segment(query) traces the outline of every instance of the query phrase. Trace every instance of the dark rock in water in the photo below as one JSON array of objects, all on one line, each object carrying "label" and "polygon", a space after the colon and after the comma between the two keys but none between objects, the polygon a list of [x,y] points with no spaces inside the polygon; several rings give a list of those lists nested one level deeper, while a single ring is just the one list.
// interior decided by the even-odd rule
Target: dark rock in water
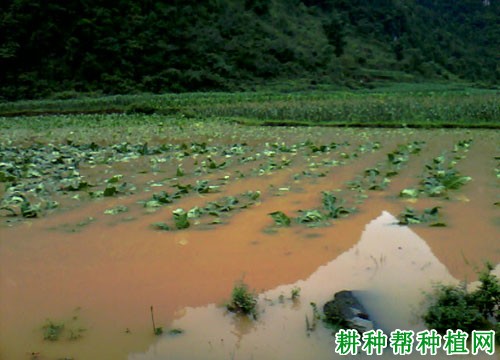
[{"label": "dark rock in water", "polygon": [[334,299],[328,302],[324,305],[323,310],[325,317],[325,321],[330,324],[343,328],[354,329],[362,333],[374,329],[374,325],[372,321],[363,306],[353,294],[351,291],[344,290],[335,294]]}]

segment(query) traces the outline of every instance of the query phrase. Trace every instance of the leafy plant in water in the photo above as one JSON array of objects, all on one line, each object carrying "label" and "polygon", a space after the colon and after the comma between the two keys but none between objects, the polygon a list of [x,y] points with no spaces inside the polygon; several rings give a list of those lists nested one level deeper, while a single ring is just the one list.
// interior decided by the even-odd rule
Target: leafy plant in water
[{"label": "leafy plant in water", "polygon": [[231,296],[231,300],[229,304],[227,304],[227,309],[232,312],[241,313],[247,315],[252,315],[255,319],[257,315],[257,299],[256,295],[248,290],[248,286],[242,281],[239,281],[233,288]]},{"label": "leafy plant in water", "polygon": [[112,208],[108,209],[104,211],[104,214],[111,215],[115,215],[129,211],[128,207],[123,205],[119,205]]},{"label": "leafy plant in water", "polygon": [[451,162],[448,167],[445,167],[446,158],[444,154],[433,159],[432,162],[426,165],[427,174],[421,182],[422,187],[421,191],[432,197],[439,197],[447,195],[448,190],[456,190],[469,182],[472,178],[468,176],[463,176],[454,168]]},{"label": "leafy plant in water", "polygon": [[119,182],[123,177],[123,175],[119,174],[117,174],[106,180],[106,183],[110,184],[114,184]]},{"label": "leafy plant in water", "polygon": [[436,205],[436,207],[424,209],[422,213],[419,213],[414,209],[410,207],[406,207],[405,211],[398,215],[399,225],[407,225],[425,223],[432,223],[429,225],[437,227],[442,226],[446,226],[443,222],[439,221],[440,215],[439,211],[440,207]]},{"label": "leafy plant in water", "polygon": [[62,323],[56,323],[51,320],[47,320],[47,322],[43,327],[43,334],[44,340],[55,341],[59,340],[59,339],[62,334],[64,330],[64,324]]},{"label": "leafy plant in water", "polygon": [[183,209],[179,208],[180,209],[177,209],[172,212],[173,214],[175,224],[177,229],[185,229],[189,227],[190,225],[188,218],[188,215]]},{"label": "leafy plant in water", "polygon": [[420,193],[418,189],[411,188],[407,188],[402,190],[401,191],[399,195],[399,196],[405,198],[410,198],[415,199],[413,198],[418,198],[419,194]]},{"label": "leafy plant in water", "polygon": [[299,287],[294,287],[293,289],[292,287],[291,294],[291,299],[294,300],[298,299],[300,296],[301,288]]},{"label": "leafy plant in water", "polygon": [[257,201],[260,197],[261,194],[260,191],[248,191],[244,193],[243,192],[243,196],[247,197],[249,200],[253,201]]},{"label": "leafy plant in water", "polygon": [[157,207],[174,202],[170,195],[166,192],[162,191],[158,193],[154,193],[152,196],[152,199],[146,202],[144,206],[147,207]]},{"label": "leafy plant in water", "polygon": [[277,211],[267,214],[270,215],[273,219],[276,225],[282,227],[286,227],[290,226],[291,220],[288,216],[281,211]]},{"label": "leafy plant in water", "polygon": [[157,223],[153,223],[151,226],[156,229],[166,231],[170,231],[171,229],[169,225],[164,222],[155,222]]},{"label": "leafy plant in water", "polygon": [[178,189],[172,196],[172,198],[179,198],[183,195],[188,194],[192,187],[190,184],[186,185],[176,184],[171,187],[175,187]]},{"label": "leafy plant in water", "polygon": [[298,222],[304,224],[308,224],[308,226],[316,226],[325,221],[325,216],[318,210],[312,209],[314,210],[298,210],[301,214],[297,219]]},{"label": "leafy plant in water", "polygon": [[202,181],[197,181],[195,186],[193,188],[196,192],[201,194],[204,193],[209,193],[211,189],[209,185],[208,184],[208,180],[200,180]]},{"label": "leafy plant in water", "polygon": [[208,163],[207,167],[210,169],[221,169],[225,167],[226,166],[226,162],[221,162],[223,163],[217,164],[211,157],[207,158]]},{"label": "leafy plant in water", "polygon": [[195,206],[187,212],[187,217],[190,218],[198,218],[202,216],[205,212],[204,209],[200,208],[196,206]]},{"label": "leafy plant in water", "polygon": [[184,330],[177,328],[175,328],[170,330],[169,329],[168,334],[173,336],[183,334],[184,332]]},{"label": "leafy plant in water", "polygon": [[33,205],[25,198],[24,198],[22,203],[21,204],[21,213],[22,217],[27,218],[37,218],[40,212],[40,206],[39,204],[35,205]]},{"label": "leafy plant in water", "polygon": [[344,217],[348,215],[354,211],[354,209],[345,208],[343,205],[344,201],[342,200],[339,201],[336,196],[335,196],[330,192],[323,192],[322,202],[325,209],[327,211],[330,218],[336,219],[340,217]]},{"label": "leafy plant in water", "polygon": [[113,196],[118,193],[116,186],[112,185],[108,185],[105,189],[103,193],[104,198],[105,197],[109,197]]}]

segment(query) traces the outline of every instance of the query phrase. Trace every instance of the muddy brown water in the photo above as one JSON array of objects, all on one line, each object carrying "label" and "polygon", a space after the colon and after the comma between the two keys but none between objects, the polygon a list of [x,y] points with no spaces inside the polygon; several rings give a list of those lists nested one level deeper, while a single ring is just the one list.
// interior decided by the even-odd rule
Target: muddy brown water
[{"label": "muddy brown water", "polygon": [[[3,222],[0,228],[0,359],[75,359],[270,359],[335,358],[333,338],[320,324],[310,336],[306,335],[305,316],[311,317],[311,300],[321,306],[337,291],[347,288],[355,290],[379,326],[386,332],[397,328],[419,330],[423,326],[417,315],[421,312],[422,291],[431,291],[433,281],[452,283],[476,280],[475,269],[487,260],[500,267],[499,208],[492,205],[499,200],[499,182],[494,173],[499,153],[500,133],[493,131],[340,130],[336,129],[278,130],[272,134],[260,130],[247,134],[242,127],[238,134],[240,141],[247,141],[257,153],[265,149],[264,142],[283,141],[293,144],[312,138],[324,143],[350,141],[349,153],[358,144],[368,141],[380,141],[382,148],[347,160],[342,166],[320,167],[323,177],[293,177],[320,160],[338,158],[339,149],[326,154],[313,154],[302,150],[295,154],[279,154],[294,159],[289,167],[260,174],[250,170],[257,164],[231,165],[216,174],[185,178],[185,182],[229,176],[220,193],[189,195],[153,213],[147,213],[137,201],[150,197],[147,181],[173,175],[178,164],[165,164],[164,174],[139,174],[137,164],[119,166],[119,172],[139,185],[136,195],[94,201],[83,201],[45,217],[10,224]],[[312,228],[296,224],[289,228],[275,228],[268,213],[281,210],[292,216],[300,209],[320,208],[322,191],[341,189],[340,194],[354,202],[356,194],[346,189],[345,183],[386,158],[395,146],[422,139],[427,142],[421,153],[411,155],[408,163],[383,191],[369,191],[358,212],[329,226]],[[458,191],[451,192],[451,200],[423,198],[414,203],[398,199],[400,189],[417,185],[425,164],[443,151],[450,152],[456,142],[468,138],[475,140],[456,168],[474,179]],[[151,223],[171,219],[171,210],[200,206],[226,195],[235,195],[249,190],[262,192],[258,203],[223,218],[222,224],[192,226],[187,230],[166,232],[152,230]],[[259,294],[259,319],[250,321],[228,314],[221,305],[228,300],[233,286],[240,278]],[[402,227],[394,225],[395,218],[406,206],[423,207],[441,206],[446,227],[434,228],[423,226]],[[61,339],[53,342],[43,340],[42,327],[48,320],[66,324]],[[153,335],[149,307],[154,305],[155,319],[167,332],[158,338]],[[103,210],[121,204],[127,205],[131,211],[118,215],[103,215]],[[68,227],[90,217],[96,219],[72,233]],[[295,302],[288,299],[292,287],[301,287],[301,296]],[[70,334],[84,328],[81,339],[69,340]],[[183,328],[184,334],[172,336],[167,331],[173,328]],[[102,176],[102,171],[88,167],[88,176]],[[235,169],[248,175],[242,178],[235,177]],[[185,162],[186,172],[193,166]],[[212,139],[214,145],[223,140]],[[110,173],[118,171],[111,166]]]}]

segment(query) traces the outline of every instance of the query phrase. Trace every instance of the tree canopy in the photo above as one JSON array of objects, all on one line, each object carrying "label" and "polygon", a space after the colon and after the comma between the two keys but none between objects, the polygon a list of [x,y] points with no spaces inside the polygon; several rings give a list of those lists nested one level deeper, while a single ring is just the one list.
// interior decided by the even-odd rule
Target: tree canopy
[{"label": "tree canopy", "polygon": [[43,97],[66,91],[114,93],[199,91],[204,90],[235,90],[251,88],[253,84],[274,80],[307,79],[313,83],[366,84],[375,79],[396,79],[407,74],[412,78],[451,78],[498,83],[500,76],[499,61],[500,47],[499,2],[480,0],[376,0],[201,0],[144,1],[48,0],[5,0],[0,6],[0,100]]}]

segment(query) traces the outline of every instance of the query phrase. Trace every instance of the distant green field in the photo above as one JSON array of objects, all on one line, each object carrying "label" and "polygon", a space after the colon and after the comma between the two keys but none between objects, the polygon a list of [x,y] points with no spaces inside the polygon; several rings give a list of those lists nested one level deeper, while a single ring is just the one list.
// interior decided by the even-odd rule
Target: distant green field
[{"label": "distant green field", "polygon": [[125,114],[154,114],[180,118],[190,118],[203,119],[211,118],[224,119],[250,125],[287,126],[309,126],[418,127],[426,128],[447,127],[500,128],[500,91],[494,90],[469,88],[463,85],[423,84],[400,84],[372,90],[354,91],[339,90],[324,88],[287,92],[285,88],[237,93],[196,93],[153,95],[149,94],[96,97],[82,97],[33,101],[22,101],[0,104],[0,117],[18,117],[44,115],[100,114],[118,113]]}]

